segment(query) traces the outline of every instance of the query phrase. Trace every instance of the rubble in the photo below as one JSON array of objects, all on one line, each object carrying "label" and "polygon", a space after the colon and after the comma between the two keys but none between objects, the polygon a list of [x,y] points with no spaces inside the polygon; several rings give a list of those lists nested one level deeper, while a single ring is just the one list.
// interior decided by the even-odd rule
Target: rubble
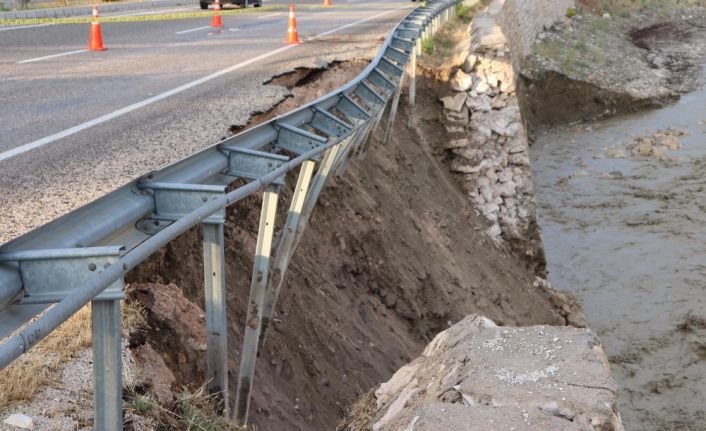
[{"label": "rubble", "polygon": [[[651,136],[638,136],[626,146],[633,156],[642,157],[653,157],[659,160],[671,160],[672,158],[668,156],[667,151],[675,151],[682,148],[682,144],[678,138],[684,136],[685,132],[670,128],[663,131],[659,130]],[[622,150],[614,150],[608,152],[609,157],[614,154]]]},{"label": "rubble", "polygon": [[361,431],[366,428],[381,431],[405,430],[428,431],[444,429],[463,430],[521,430],[623,431],[623,426],[616,408],[617,386],[611,375],[608,361],[595,334],[589,330],[566,327],[535,326],[531,327],[499,327],[489,319],[474,313],[435,337],[419,358],[399,369],[390,380],[378,387],[365,410],[366,417],[349,422],[360,425],[346,427],[344,431]]}]

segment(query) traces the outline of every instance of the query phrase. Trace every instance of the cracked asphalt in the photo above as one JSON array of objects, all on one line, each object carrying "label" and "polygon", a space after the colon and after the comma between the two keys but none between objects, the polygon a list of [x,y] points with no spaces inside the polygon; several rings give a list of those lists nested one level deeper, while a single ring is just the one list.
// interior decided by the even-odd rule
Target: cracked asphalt
[{"label": "cracked asphalt", "polygon": [[[244,125],[253,113],[267,110],[290,93],[285,87],[262,84],[272,77],[299,67],[321,67],[331,62],[374,57],[384,37],[415,4],[404,0],[335,2],[336,8],[301,8],[297,11],[298,33],[305,42],[295,46],[283,44],[287,26],[287,12],[270,10],[244,15],[224,15],[224,28],[219,32],[207,27],[203,19],[102,24],[106,52],[83,52],[21,64],[16,62],[85,49],[87,25],[53,25],[0,32],[0,228],[0,245],[89,202],[140,176],[183,158],[228,136],[230,125]],[[299,1],[297,5],[317,5],[318,1]]]}]

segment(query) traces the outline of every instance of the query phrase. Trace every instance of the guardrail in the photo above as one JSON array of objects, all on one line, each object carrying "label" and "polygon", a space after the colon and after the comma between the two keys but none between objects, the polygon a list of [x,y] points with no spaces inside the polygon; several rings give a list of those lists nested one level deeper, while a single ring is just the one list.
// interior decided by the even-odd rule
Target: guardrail
[{"label": "guardrail", "polygon": [[[454,16],[457,0],[431,2],[411,12],[387,37],[379,53],[362,73],[345,86],[305,106],[232,137],[165,168],[145,176],[89,204],[0,247],[0,353],[0,369],[6,367],[90,301],[92,306],[95,430],[122,430],[122,406],[120,300],[124,294],[124,275],[183,232],[201,223],[203,231],[204,277],[207,330],[207,376],[209,391],[222,395],[226,414],[230,414],[225,290],[224,235],[225,208],[254,193],[264,192],[233,415],[240,425],[246,424],[258,348],[263,344],[290,261],[329,175],[344,173],[353,157],[363,158],[387,107],[391,104],[385,139],[389,139],[405,77],[409,76],[410,104],[414,104],[416,58],[423,40]],[[271,255],[278,195],[287,171],[300,169],[291,203],[272,262]],[[246,185],[226,193],[226,186],[238,179],[250,180]],[[281,152],[296,155],[290,159]]]}]

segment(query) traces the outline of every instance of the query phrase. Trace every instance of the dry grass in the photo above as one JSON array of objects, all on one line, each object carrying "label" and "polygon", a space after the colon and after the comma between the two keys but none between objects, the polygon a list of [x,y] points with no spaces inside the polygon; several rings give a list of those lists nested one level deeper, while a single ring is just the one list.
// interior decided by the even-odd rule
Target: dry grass
[{"label": "dry grass", "polygon": [[630,12],[647,8],[652,8],[661,6],[666,7],[681,7],[702,6],[706,5],[706,0],[578,0],[578,6],[586,10],[599,14],[607,13],[614,14],[629,14]]},{"label": "dry grass", "polygon": [[377,402],[375,394],[375,388],[364,395],[351,407],[351,411],[340,421],[336,428],[336,431],[365,431],[372,429],[372,425],[377,413]]},{"label": "dry grass", "polygon": [[195,391],[191,391],[185,388],[178,396],[176,402],[169,406],[161,405],[148,395],[142,395],[127,391],[126,411],[142,418],[146,418],[154,424],[158,424],[157,429],[167,429],[175,431],[256,431],[255,427],[241,428],[222,415],[222,402],[219,397],[208,393],[205,384]]},{"label": "dry grass", "polygon": [[[73,358],[80,352],[92,346],[91,329],[91,308],[89,303],[60,326],[30,351],[8,367],[0,371],[0,409],[8,407],[18,402],[31,400],[40,389],[46,386],[60,384],[57,380],[58,372],[62,365]],[[122,324],[123,332],[135,330],[145,324],[144,311],[137,305],[123,302],[122,311]]]}]

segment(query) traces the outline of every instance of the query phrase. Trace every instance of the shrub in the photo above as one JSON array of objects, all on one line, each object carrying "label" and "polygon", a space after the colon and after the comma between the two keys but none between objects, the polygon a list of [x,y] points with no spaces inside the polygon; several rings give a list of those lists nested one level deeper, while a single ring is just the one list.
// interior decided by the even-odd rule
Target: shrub
[{"label": "shrub", "polygon": [[433,54],[435,46],[434,38],[430,37],[426,37],[422,39],[421,44],[422,49],[425,54],[429,55]]}]

